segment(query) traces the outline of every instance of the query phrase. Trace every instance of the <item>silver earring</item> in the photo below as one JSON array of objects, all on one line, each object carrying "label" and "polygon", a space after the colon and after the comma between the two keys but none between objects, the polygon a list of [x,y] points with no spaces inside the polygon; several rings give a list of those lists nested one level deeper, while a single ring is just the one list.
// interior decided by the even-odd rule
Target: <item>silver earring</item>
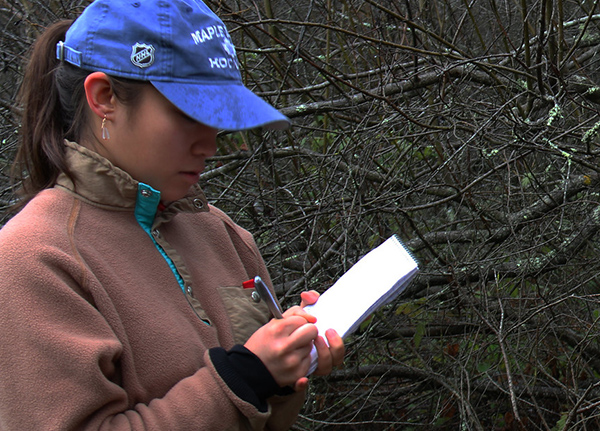
[{"label": "silver earring", "polygon": [[102,121],[101,128],[101,135],[103,140],[109,140],[110,138],[110,134],[107,128],[106,127],[106,123],[107,119],[106,115],[105,115]]}]

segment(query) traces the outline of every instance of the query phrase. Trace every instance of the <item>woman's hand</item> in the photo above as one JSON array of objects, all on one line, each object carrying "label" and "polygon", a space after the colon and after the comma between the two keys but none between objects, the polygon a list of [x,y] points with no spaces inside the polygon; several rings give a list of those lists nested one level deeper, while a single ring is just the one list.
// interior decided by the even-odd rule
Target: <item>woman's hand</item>
[{"label": "woman's hand", "polygon": [[292,386],[297,391],[305,388],[308,382],[306,378],[310,365],[310,352],[314,342],[318,335],[318,331],[314,324],[315,318],[300,310],[296,313],[287,310],[283,319],[273,319],[254,333],[244,345],[263,362],[279,386]]},{"label": "woman's hand", "polygon": [[[318,375],[326,375],[330,373],[334,367],[342,364],[345,353],[345,347],[342,339],[334,329],[328,329],[325,333],[327,342],[320,336],[316,339],[314,344],[318,354],[318,366],[313,374]],[[312,290],[301,293],[301,308],[316,303],[320,295],[317,291]]]},{"label": "woman's hand", "polygon": [[[318,364],[316,369],[313,374],[318,375],[325,375],[330,374],[334,367],[342,364],[345,353],[345,347],[342,338],[338,335],[336,331],[332,329],[328,329],[325,333],[326,341],[320,335],[315,339],[314,344],[318,354]],[[301,293],[301,302],[300,306],[293,307],[287,310],[283,315],[287,315],[288,313],[314,319],[314,317],[303,310],[304,307],[316,303],[320,295],[316,290],[306,291]],[[317,320],[310,320],[313,323]]]},{"label": "woman's hand", "polygon": [[244,345],[261,359],[279,386],[291,386],[297,391],[303,391],[308,385],[307,375],[311,362],[311,351],[314,345],[318,354],[318,365],[313,375],[328,375],[336,365],[340,365],[343,361],[345,350],[344,342],[334,329],[327,330],[325,334],[327,342],[319,335],[315,324],[316,318],[303,310],[305,306],[314,304],[319,299],[319,293],[315,291],[301,292],[301,304],[290,308],[283,313],[283,319],[273,319],[254,333]]}]

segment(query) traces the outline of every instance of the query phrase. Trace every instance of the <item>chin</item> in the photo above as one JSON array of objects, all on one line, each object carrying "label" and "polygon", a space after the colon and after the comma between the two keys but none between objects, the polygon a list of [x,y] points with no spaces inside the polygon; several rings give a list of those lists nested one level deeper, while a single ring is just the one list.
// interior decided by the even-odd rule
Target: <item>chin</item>
[{"label": "chin", "polygon": [[189,190],[185,190],[187,191],[185,193],[165,194],[162,195],[163,197],[162,201],[166,203],[167,202],[171,203],[175,201],[179,200],[183,198],[188,194]]}]

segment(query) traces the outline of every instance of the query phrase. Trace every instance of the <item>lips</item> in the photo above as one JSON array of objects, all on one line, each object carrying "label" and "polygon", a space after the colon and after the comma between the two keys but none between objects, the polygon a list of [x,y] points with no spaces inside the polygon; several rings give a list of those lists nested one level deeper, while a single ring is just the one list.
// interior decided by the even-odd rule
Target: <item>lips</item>
[{"label": "lips", "polygon": [[188,180],[193,183],[197,183],[199,180],[201,171],[182,171],[181,174],[183,176]]}]

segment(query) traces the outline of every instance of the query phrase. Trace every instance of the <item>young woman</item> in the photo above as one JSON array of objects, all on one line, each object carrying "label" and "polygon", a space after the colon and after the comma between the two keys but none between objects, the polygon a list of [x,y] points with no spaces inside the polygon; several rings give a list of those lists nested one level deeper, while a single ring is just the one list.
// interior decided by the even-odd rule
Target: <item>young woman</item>
[{"label": "young woman", "polygon": [[0,430],[277,430],[290,428],[302,405],[313,344],[318,352],[317,374],[326,374],[343,360],[344,344],[334,330],[327,333],[327,342],[317,335],[314,319],[301,308],[318,300],[315,292],[302,293],[302,305],[286,311],[282,319],[271,319],[266,305],[242,285],[259,275],[270,284],[269,276],[252,236],[207,201],[196,183],[208,157],[215,153],[217,129],[238,130],[256,127],[287,127],[287,118],[242,86],[233,45],[223,23],[199,0],[145,1],[95,0],[74,23],[60,22],[48,28],[35,44],[22,88],[22,142],[15,163],[15,172],[24,173],[22,208],[0,232],[0,330],[3,342],[0,351]]}]

